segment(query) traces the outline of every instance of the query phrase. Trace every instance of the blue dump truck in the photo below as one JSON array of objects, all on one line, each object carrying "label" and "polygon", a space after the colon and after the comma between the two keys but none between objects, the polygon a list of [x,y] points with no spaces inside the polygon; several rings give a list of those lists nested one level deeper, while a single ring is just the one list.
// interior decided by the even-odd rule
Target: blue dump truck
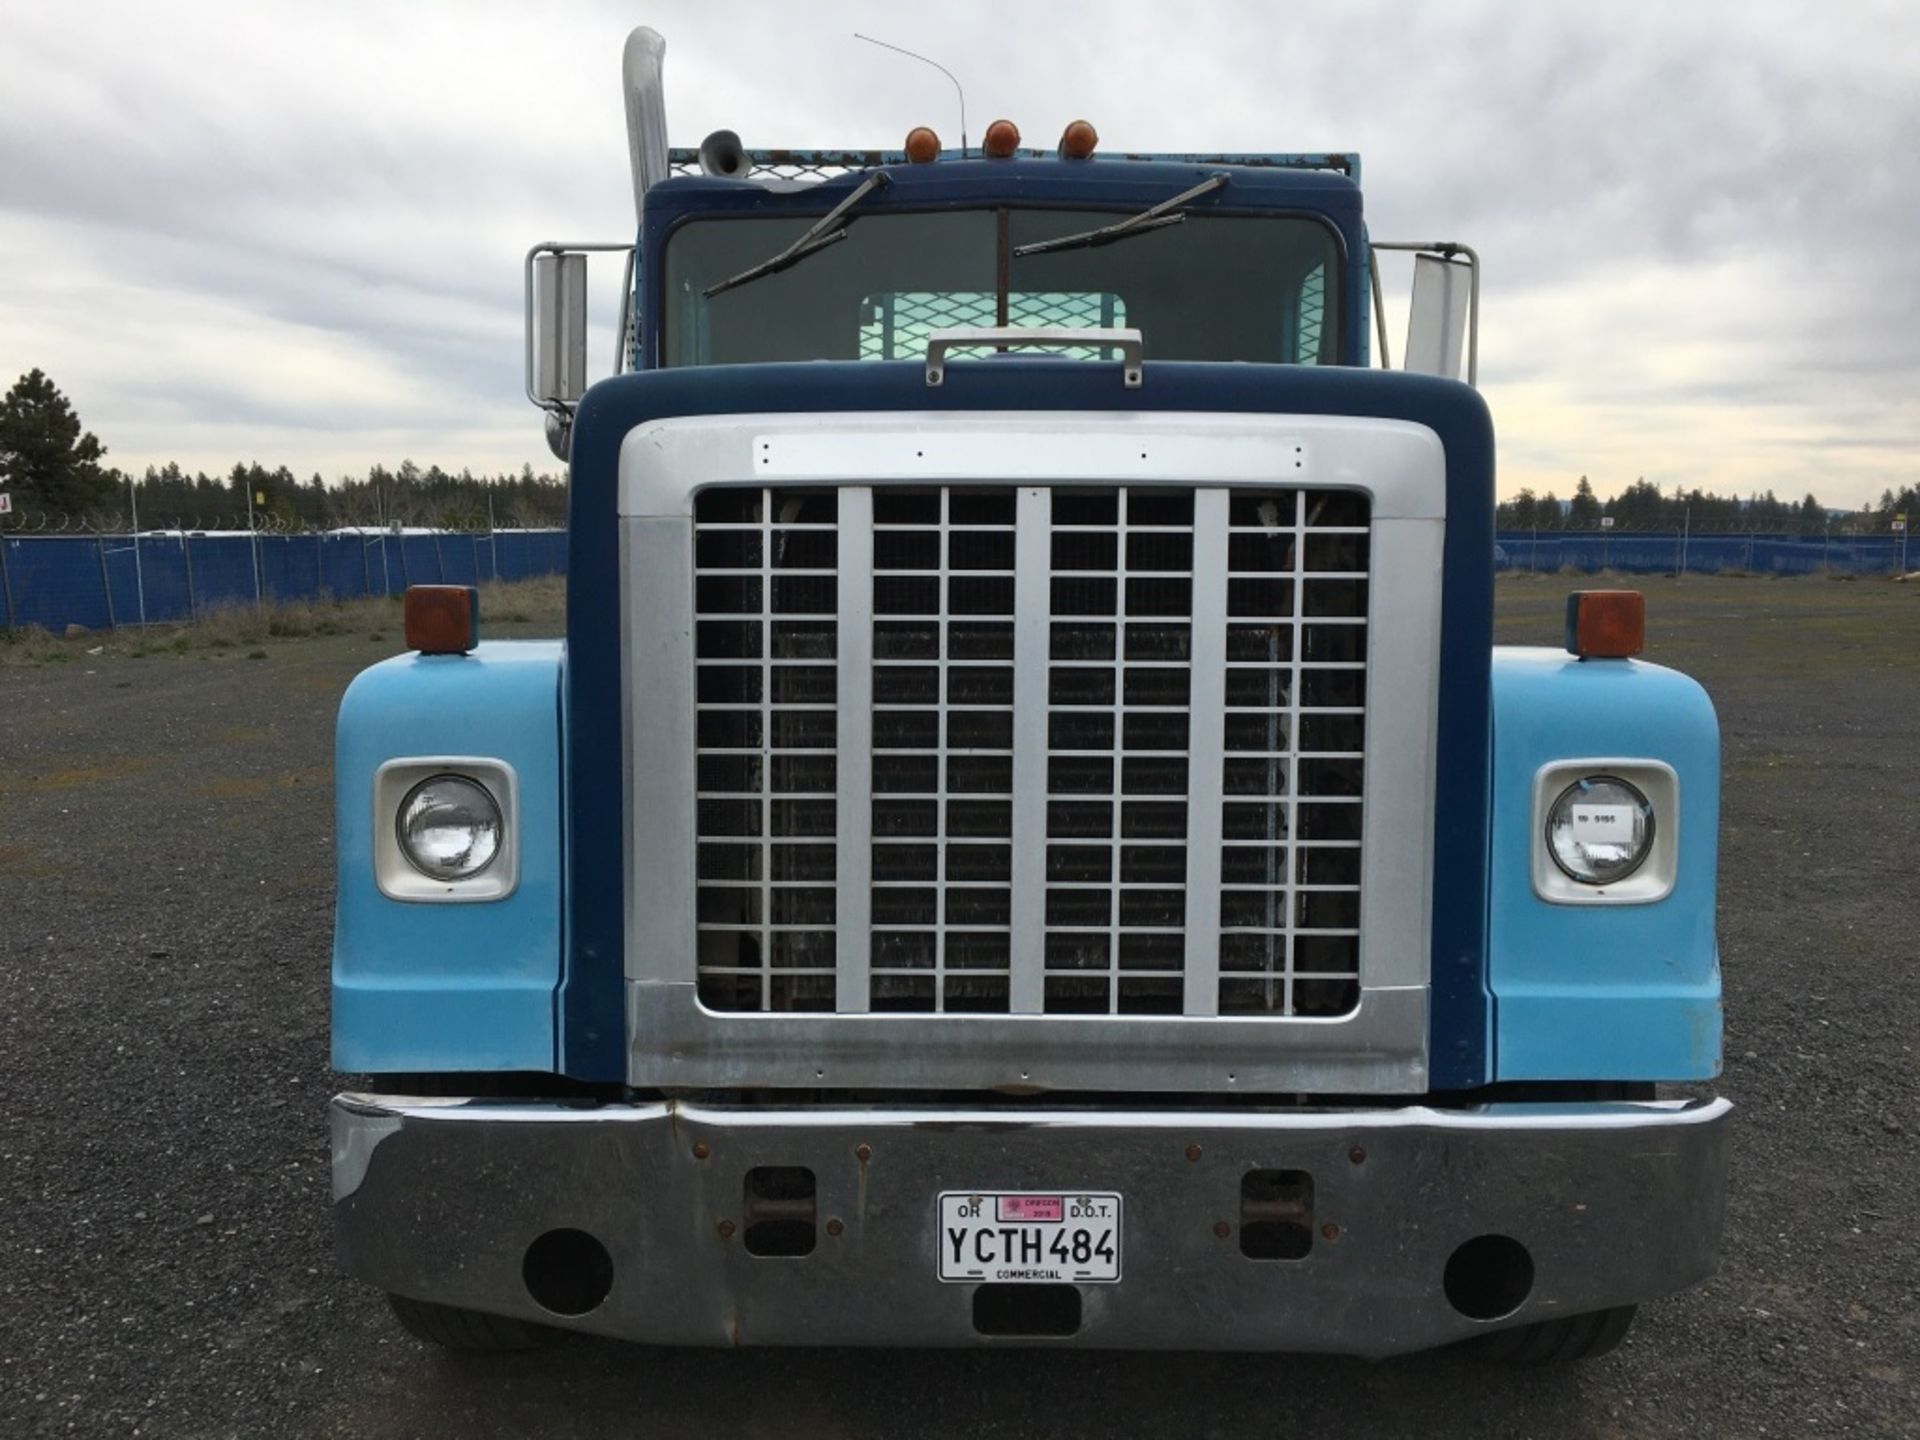
[{"label": "blue dump truck", "polygon": [[[469,591],[419,588],[407,596],[409,652],[356,678],[338,717],[333,1063],[357,1085],[331,1104],[337,1251],[415,1335],[458,1348],[520,1348],[567,1329],[669,1344],[1061,1345],[1395,1354],[1464,1341],[1504,1360],[1578,1359],[1617,1344],[1639,1305],[1707,1277],[1722,1233],[1728,1105],[1711,1094],[1722,1034],[1715,928],[1718,723],[1698,684],[1642,661],[1638,595],[1573,595],[1564,651],[1492,645],[1493,428],[1473,380],[1479,262],[1463,245],[1419,245],[1404,367],[1385,369],[1379,271],[1351,155],[1105,155],[1084,121],[1038,152],[1005,120],[956,150],[918,129],[899,152],[750,151],[724,131],[693,152],[666,145],[659,36],[639,30],[624,57],[638,231],[632,245],[540,245],[528,256],[528,387],[572,476],[565,641],[488,642]],[[625,255],[615,374],[587,387],[585,266],[594,250]]]}]

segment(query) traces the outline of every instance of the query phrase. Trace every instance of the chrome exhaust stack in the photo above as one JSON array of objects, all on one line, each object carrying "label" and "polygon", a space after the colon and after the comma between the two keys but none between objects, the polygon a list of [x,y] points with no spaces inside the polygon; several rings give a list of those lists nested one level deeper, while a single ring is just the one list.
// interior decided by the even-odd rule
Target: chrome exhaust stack
[{"label": "chrome exhaust stack", "polygon": [[[546,441],[557,459],[569,460],[573,410],[586,387],[586,256],[593,251],[625,254],[613,373],[624,373],[632,356],[635,322],[632,303],[635,257],[634,241],[577,243],[548,241],[530,248],[524,266],[525,328],[524,359],[526,393],[530,401],[545,412]],[[648,27],[637,27],[627,37],[622,56],[622,79],[637,230],[644,217],[646,191],[671,175],[662,77],[665,43],[662,35]]]},{"label": "chrome exhaust stack", "polygon": [[663,84],[664,39],[656,30],[642,26],[632,30],[625,43],[622,65],[624,96],[636,221],[643,219],[645,191],[670,176]]}]

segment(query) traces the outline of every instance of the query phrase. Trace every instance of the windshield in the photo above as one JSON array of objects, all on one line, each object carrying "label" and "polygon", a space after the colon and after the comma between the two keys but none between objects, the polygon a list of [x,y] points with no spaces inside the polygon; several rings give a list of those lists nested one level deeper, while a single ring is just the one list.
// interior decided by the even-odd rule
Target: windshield
[{"label": "windshield", "polygon": [[803,262],[709,297],[703,292],[779,254],[806,233],[817,217],[701,219],[682,224],[667,241],[661,359],[665,366],[811,360],[915,359],[924,355],[928,333],[945,327],[996,324],[1139,328],[1150,358],[1319,364],[1337,360],[1338,241],[1332,228],[1309,217],[1198,215],[1108,244],[1017,256],[1019,246],[1082,232],[1124,217],[1124,212],[1011,208],[865,215],[836,243],[807,255]]}]

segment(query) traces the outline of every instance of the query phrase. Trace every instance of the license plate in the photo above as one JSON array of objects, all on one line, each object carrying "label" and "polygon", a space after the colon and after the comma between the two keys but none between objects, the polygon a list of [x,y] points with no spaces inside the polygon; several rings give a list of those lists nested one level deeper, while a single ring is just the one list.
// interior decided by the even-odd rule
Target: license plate
[{"label": "license plate", "polygon": [[938,1197],[938,1279],[950,1283],[1117,1283],[1121,1278],[1122,1196],[1109,1192],[944,1192]]}]

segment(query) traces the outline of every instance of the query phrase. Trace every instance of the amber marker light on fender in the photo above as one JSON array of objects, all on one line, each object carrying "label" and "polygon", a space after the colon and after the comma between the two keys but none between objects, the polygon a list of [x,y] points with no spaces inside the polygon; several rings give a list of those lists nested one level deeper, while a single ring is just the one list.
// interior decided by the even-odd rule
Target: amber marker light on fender
[{"label": "amber marker light on fender", "polygon": [[1645,639],[1645,602],[1642,592],[1628,590],[1578,591],[1569,594],[1566,615],[1565,649],[1583,659],[1626,658],[1642,653]]},{"label": "amber marker light on fender", "polygon": [[477,592],[473,587],[440,585],[415,585],[407,588],[404,599],[404,631],[407,647],[427,655],[460,655],[471,651],[478,644],[478,611]]}]

